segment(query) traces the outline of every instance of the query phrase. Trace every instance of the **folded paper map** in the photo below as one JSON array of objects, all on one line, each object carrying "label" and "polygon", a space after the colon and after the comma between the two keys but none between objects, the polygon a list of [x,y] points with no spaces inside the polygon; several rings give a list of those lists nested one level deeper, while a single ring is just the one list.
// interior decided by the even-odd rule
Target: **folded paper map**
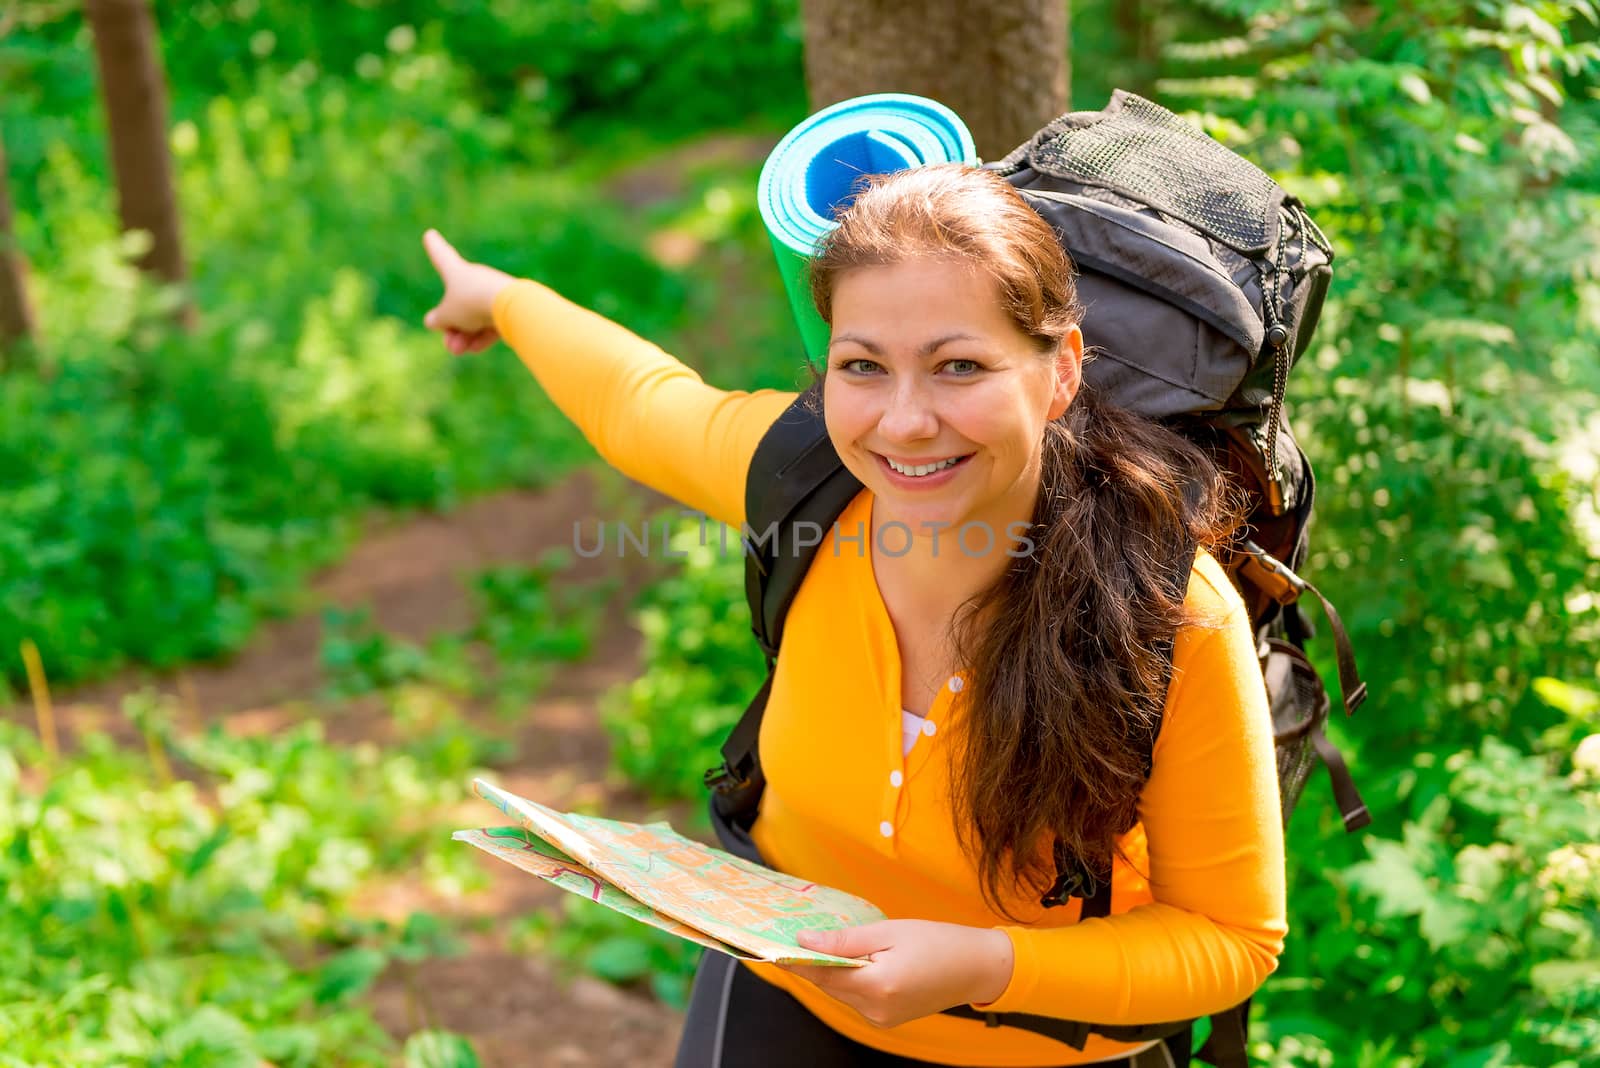
[{"label": "folded paper map", "polygon": [[706,947],[747,960],[856,967],[865,961],[812,951],[797,945],[798,932],[860,925],[885,919],[876,907],[853,895],[766,868],[681,836],[665,823],[638,824],[555,811],[475,778],[473,791],[522,825],[457,831],[453,836],[564,889],[579,894],[637,920]]}]

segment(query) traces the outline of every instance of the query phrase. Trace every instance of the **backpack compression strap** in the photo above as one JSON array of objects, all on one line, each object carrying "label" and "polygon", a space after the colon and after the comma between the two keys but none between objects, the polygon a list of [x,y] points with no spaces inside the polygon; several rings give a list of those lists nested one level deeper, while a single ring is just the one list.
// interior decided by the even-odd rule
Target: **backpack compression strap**
[{"label": "backpack compression strap", "polygon": [[[1296,603],[1308,591],[1321,603],[1333,636],[1343,709],[1348,717],[1367,697],[1367,685],[1359,679],[1352,646],[1339,614],[1322,592],[1251,540],[1245,539],[1240,547],[1245,557],[1242,571],[1257,585],[1285,607]],[[1371,814],[1361,797],[1342,754],[1326,735],[1320,717],[1312,721],[1311,742],[1329,774],[1336,802],[1347,831],[1353,832],[1371,824]],[[1303,650],[1306,636],[1303,618],[1296,612],[1287,617],[1292,644]]]}]

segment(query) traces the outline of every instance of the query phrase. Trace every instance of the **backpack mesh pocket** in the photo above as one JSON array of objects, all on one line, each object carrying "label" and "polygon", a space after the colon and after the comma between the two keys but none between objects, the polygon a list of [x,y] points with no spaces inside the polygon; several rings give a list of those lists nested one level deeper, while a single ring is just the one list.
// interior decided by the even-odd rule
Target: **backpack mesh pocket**
[{"label": "backpack mesh pocket", "polygon": [[1287,642],[1274,638],[1267,640],[1267,653],[1264,663],[1264,672],[1272,719],[1283,820],[1286,826],[1318,758],[1313,740],[1314,734],[1320,731],[1328,716],[1330,700],[1319,676],[1302,651]]},{"label": "backpack mesh pocket", "polygon": [[1067,114],[1041,130],[1027,151],[1027,161],[1038,172],[1120,192],[1181,220],[1248,256],[1262,254],[1278,240],[1284,192],[1265,172],[1155,103],[1119,89],[1104,112]]}]

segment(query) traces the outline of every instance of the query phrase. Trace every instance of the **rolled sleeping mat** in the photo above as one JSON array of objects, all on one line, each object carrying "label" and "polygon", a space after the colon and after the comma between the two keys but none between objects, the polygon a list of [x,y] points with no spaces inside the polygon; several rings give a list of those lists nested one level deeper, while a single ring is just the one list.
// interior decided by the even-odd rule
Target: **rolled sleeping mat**
[{"label": "rolled sleeping mat", "polygon": [[953,111],[938,102],[913,95],[886,93],[852,98],[819,111],[792,129],[767,157],[758,182],[758,201],[789,301],[809,357],[818,358],[826,349],[830,330],[816,310],[810,296],[807,265],[823,237],[836,226],[834,211],[850,201],[855,181],[865,174],[880,174],[938,162],[978,163],[971,133]]}]

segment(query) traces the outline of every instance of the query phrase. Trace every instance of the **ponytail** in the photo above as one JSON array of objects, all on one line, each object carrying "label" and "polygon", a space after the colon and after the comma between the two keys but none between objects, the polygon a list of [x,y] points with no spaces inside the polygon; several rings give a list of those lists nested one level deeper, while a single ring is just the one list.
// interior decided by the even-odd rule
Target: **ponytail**
[{"label": "ponytail", "polygon": [[1169,679],[1172,638],[1183,619],[1183,603],[1196,548],[1220,543],[1231,534],[1233,509],[1220,474],[1202,450],[1170,430],[1107,403],[1084,387],[1064,415],[1046,426],[1040,489],[1030,534],[1036,547],[958,613],[953,635],[958,660],[971,672],[964,748],[952,754],[952,789],[957,829],[976,862],[985,897],[1005,916],[1003,887],[1014,884],[1041,892],[1054,880],[1057,853],[1078,858],[1091,872],[1109,872],[1117,839],[1133,827]]}]

